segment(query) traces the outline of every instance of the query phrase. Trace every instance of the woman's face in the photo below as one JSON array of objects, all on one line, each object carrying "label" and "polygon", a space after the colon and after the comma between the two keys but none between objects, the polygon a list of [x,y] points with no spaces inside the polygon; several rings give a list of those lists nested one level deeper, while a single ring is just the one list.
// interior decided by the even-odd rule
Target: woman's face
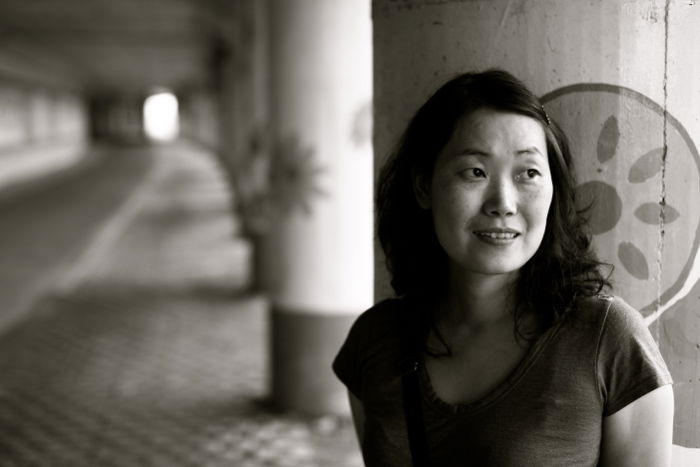
[{"label": "woman's face", "polygon": [[463,116],[458,122],[454,132],[435,162],[432,179],[416,192],[421,207],[431,209],[435,231],[439,242],[450,260],[450,269],[479,274],[505,274],[518,271],[535,253],[541,244],[553,195],[553,186],[549,164],[544,130],[537,120],[518,114],[482,108]]}]

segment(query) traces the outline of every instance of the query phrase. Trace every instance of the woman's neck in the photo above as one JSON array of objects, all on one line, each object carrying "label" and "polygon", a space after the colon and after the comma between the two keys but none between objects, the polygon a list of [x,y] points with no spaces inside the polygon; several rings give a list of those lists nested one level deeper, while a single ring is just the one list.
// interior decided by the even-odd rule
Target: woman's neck
[{"label": "woman's neck", "polygon": [[507,322],[512,324],[514,307],[512,294],[514,282],[516,277],[512,274],[492,275],[465,273],[458,274],[452,273],[450,276],[449,287],[446,294],[438,307],[438,321],[448,326],[465,326],[476,330]]}]

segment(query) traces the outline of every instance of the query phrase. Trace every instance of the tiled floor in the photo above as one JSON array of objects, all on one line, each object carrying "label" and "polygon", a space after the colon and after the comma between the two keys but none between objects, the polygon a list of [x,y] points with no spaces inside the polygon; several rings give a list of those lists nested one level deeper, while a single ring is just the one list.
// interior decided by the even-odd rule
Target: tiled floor
[{"label": "tiled floor", "polygon": [[[35,303],[26,318],[0,336],[0,466],[132,467],[139,466],[362,466],[351,423],[345,418],[325,417],[313,419],[273,410],[266,402],[267,302],[262,296],[246,295],[248,244],[235,238],[235,226],[228,214],[227,190],[210,157],[179,145],[146,154],[155,159],[148,179],[121,209],[121,221],[107,222],[93,234],[93,246],[63,275],[71,280],[54,281],[54,291]],[[0,270],[13,267],[3,260]]]}]

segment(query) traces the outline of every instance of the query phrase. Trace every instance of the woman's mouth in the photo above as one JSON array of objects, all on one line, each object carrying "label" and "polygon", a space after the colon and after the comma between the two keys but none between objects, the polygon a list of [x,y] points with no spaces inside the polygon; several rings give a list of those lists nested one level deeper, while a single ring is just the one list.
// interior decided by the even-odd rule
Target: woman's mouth
[{"label": "woman's mouth", "polygon": [[486,237],[496,239],[512,239],[519,235],[516,233],[508,233],[486,232],[474,232],[479,236]]},{"label": "woman's mouth", "polygon": [[481,239],[490,243],[494,243],[499,244],[508,243],[513,240],[521,234],[516,231],[509,229],[494,229],[492,230],[478,230],[473,232],[477,237]]}]

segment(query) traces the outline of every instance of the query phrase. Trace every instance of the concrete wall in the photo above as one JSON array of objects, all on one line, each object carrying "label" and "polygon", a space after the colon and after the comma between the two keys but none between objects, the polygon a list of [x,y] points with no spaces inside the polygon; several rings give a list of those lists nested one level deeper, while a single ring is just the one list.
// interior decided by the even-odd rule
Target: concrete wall
[{"label": "concrete wall", "polygon": [[70,65],[47,54],[28,55],[25,50],[18,49],[13,42],[12,33],[2,37],[0,52],[0,188],[21,183],[68,167],[78,162],[84,154],[83,150],[88,140],[88,117],[87,108]]},{"label": "concrete wall", "polygon": [[65,168],[78,162],[83,155],[83,150],[88,139],[88,118],[85,105],[78,94],[71,90],[61,90],[41,84],[33,83],[21,83],[16,79],[0,75],[0,187],[16,184]]},{"label": "concrete wall", "polygon": [[38,57],[27,57],[25,53],[14,51],[11,34],[8,42],[3,42],[0,52],[0,155],[14,147],[19,148],[34,144],[52,144],[57,142],[81,144],[86,140],[88,124],[87,110],[75,77],[71,75],[70,66],[57,60],[46,59],[40,61]]},{"label": "concrete wall", "polygon": [[[674,443],[690,448],[700,448],[700,320],[697,313],[700,290],[700,262],[698,251],[700,232],[700,162],[696,145],[700,138],[700,48],[700,9],[694,2],[670,0],[567,2],[552,0],[485,1],[375,0],[373,4],[375,50],[375,165],[380,166],[413,113],[435,88],[458,72],[495,67],[504,68],[524,80],[544,100],[550,112],[568,132],[579,158],[577,165],[582,186],[599,198],[594,217],[595,245],[603,259],[615,264],[616,291],[643,312],[675,378],[676,408]],[[377,257],[377,289],[380,296],[388,292],[382,257]]]}]

